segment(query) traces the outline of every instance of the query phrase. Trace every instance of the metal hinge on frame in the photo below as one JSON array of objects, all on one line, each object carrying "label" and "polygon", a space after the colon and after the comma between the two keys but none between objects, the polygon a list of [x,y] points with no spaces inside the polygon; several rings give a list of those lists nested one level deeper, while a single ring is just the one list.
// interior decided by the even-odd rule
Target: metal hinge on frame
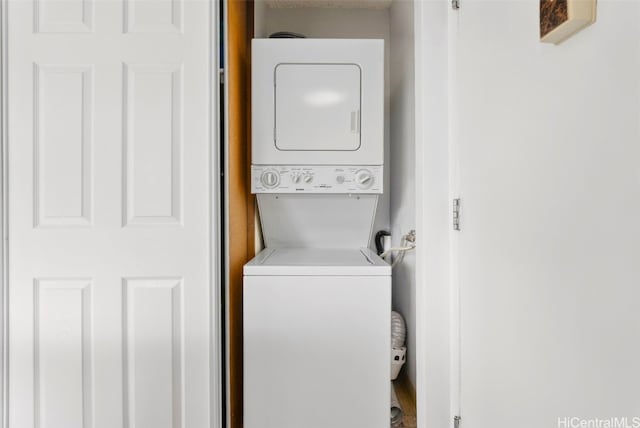
[{"label": "metal hinge on frame", "polygon": [[459,198],[455,198],[457,199],[453,199],[452,215],[453,217],[453,230],[458,231],[460,231],[460,204],[461,202]]},{"label": "metal hinge on frame", "polygon": [[460,416],[454,416],[454,428],[460,428],[461,418]]},{"label": "metal hinge on frame", "polygon": [[451,0],[451,6],[453,10],[457,10],[461,7],[460,6],[459,0]]}]

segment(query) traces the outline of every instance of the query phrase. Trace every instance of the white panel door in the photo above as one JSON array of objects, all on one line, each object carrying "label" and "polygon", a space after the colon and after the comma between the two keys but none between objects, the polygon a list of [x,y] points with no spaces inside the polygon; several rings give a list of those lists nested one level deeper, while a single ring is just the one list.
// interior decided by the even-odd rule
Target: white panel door
[{"label": "white panel door", "polygon": [[461,341],[461,426],[471,428],[554,428],[586,426],[639,426],[640,409],[640,221],[640,143],[640,44],[640,2],[599,2],[598,23],[559,46],[541,45],[536,38],[538,2],[465,2],[454,35],[454,134],[459,145],[460,194],[462,201],[459,265]]},{"label": "white panel door", "polygon": [[211,61],[216,58],[214,4],[203,0],[134,0],[114,1],[80,0],[23,0],[8,2],[8,48],[6,57],[8,98],[7,169],[8,200],[7,329],[8,383],[5,405],[8,428],[206,428],[217,425],[216,312],[213,230],[213,147],[211,127],[217,116],[212,107]]}]

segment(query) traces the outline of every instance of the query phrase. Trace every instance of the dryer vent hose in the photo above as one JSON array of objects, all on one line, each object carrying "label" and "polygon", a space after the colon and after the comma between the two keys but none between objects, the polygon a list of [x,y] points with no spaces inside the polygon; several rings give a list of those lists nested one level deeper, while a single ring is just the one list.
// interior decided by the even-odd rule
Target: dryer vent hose
[{"label": "dryer vent hose", "polygon": [[396,428],[401,426],[403,419],[403,410],[399,401],[396,394],[395,387],[393,382],[391,382],[391,395],[390,418],[390,425],[392,428]]},{"label": "dryer vent hose", "polygon": [[406,325],[402,315],[397,312],[393,311],[391,313],[391,348],[400,348],[404,346],[406,337]]}]

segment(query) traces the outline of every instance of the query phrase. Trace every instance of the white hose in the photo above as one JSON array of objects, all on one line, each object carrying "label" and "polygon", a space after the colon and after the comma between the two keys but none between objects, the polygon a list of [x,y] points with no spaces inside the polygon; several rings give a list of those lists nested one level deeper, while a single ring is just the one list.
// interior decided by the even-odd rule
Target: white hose
[{"label": "white hose", "polygon": [[390,254],[394,252],[402,252],[410,251],[414,249],[415,249],[415,245],[412,244],[412,245],[400,247],[394,247],[390,248],[382,253],[379,257],[384,258]]},{"label": "white hose", "polygon": [[384,259],[391,254],[395,252],[399,253],[395,259],[391,263],[392,268],[401,263],[403,259],[406,252],[414,250],[416,248],[415,239],[415,231],[412,231],[408,234],[403,236],[401,242],[401,246],[395,247],[390,248],[382,253],[380,257]]}]

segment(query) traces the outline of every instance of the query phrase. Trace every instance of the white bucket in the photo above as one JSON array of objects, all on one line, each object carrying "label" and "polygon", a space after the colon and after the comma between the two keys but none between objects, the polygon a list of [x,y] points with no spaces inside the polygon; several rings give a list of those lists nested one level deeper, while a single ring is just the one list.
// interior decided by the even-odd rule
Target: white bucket
[{"label": "white bucket", "polygon": [[391,380],[395,380],[398,376],[400,372],[402,367],[406,361],[406,347],[400,347],[398,348],[391,348]]}]

